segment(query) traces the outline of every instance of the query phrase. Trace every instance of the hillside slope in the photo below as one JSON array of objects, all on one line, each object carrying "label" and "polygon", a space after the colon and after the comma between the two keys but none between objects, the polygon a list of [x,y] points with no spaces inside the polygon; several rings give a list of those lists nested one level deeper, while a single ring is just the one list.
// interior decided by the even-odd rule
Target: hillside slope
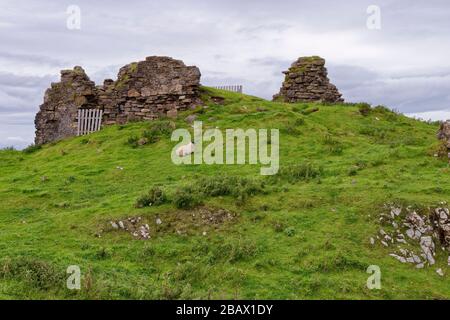
[{"label": "hillside slope", "polygon": [[[194,112],[207,128],[280,128],[280,173],[275,177],[259,176],[260,165],[174,165],[169,156],[175,143],[170,141],[170,129],[175,125],[169,120],[109,127],[89,136],[73,138],[26,152],[0,150],[0,298],[76,298],[171,299],[175,298],[250,299],[350,299],[450,298],[448,276],[439,277],[434,266],[419,271],[388,256],[392,249],[370,244],[369,239],[379,230],[378,215],[385,203],[427,206],[449,200],[450,180],[447,162],[434,156],[436,125],[417,121],[378,107],[362,116],[357,106],[273,103],[253,97],[205,88],[204,98],[209,108],[185,112],[174,121],[177,128],[189,126],[184,119]],[[139,240],[128,232],[114,229],[110,222],[139,217],[149,225],[151,239]],[[156,186],[163,190],[167,198],[162,205],[138,208],[135,201]],[[82,273],[82,291],[70,291],[65,288],[66,270],[69,265],[79,265]],[[382,290],[368,290],[366,268],[371,265],[379,265],[382,272]],[[445,268],[447,256],[439,252],[436,265]],[[156,142],[140,146],[137,142],[143,136]]]}]

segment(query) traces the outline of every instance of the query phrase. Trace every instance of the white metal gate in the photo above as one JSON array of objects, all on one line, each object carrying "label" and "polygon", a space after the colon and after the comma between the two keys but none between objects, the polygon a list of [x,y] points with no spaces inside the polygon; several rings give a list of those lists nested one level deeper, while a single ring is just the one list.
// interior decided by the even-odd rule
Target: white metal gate
[{"label": "white metal gate", "polygon": [[101,128],[103,111],[98,109],[78,109],[78,119],[77,136],[85,135],[94,132],[99,131]]}]

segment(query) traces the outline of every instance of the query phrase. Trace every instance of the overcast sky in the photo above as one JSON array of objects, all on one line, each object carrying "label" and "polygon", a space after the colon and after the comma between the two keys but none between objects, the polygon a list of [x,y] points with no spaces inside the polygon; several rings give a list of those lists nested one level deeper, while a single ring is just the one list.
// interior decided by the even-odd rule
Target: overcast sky
[{"label": "overcast sky", "polygon": [[[59,70],[81,65],[92,79],[101,85],[103,78],[115,78],[120,67],[133,61],[139,61],[150,55],[164,55],[184,60],[185,64],[198,66],[202,73],[202,83],[206,85],[242,84],[246,93],[269,98],[278,91],[283,79],[281,72],[300,56],[319,55],[326,59],[330,78],[343,94],[346,101],[383,104],[407,114],[436,119],[450,118],[450,2],[446,0],[411,1],[405,0],[349,0],[345,1],[261,0],[170,0],[158,1],[116,0],[100,1],[84,0],[58,1],[42,0],[38,1],[0,0],[0,147],[12,145],[23,147],[34,140],[34,117],[42,101],[44,92],[51,82],[59,80]],[[76,4],[81,10],[81,30],[67,29],[67,7]],[[367,7],[377,5],[381,10],[381,29],[375,30],[367,28]]]}]

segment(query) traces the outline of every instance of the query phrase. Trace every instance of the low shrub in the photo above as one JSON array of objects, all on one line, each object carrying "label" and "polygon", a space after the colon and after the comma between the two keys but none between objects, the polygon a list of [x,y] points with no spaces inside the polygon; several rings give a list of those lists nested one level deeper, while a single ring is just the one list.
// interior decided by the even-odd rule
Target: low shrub
[{"label": "low shrub", "polygon": [[20,257],[21,258],[9,259],[3,259],[0,263],[0,277],[10,279],[16,279],[24,281],[38,289],[45,290],[52,288],[57,288],[62,287],[65,277],[65,273],[58,269],[52,264],[37,259]]},{"label": "low shrub", "polygon": [[135,207],[137,208],[141,208],[153,206],[158,206],[163,204],[167,202],[167,198],[165,193],[161,188],[157,187],[153,187],[147,194],[141,196],[136,200]]},{"label": "low shrub", "polygon": [[169,136],[171,135],[173,130],[176,129],[176,125],[173,121],[165,120],[161,120],[159,121],[155,121],[150,123],[149,130],[153,135],[162,136]]},{"label": "low shrub", "polygon": [[160,138],[157,132],[152,130],[144,130],[143,134],[142,135],[143,138],[147,139],[147,143],[152,144],[158,142]]},{"label": "low shrub", "polygon": [[366,103],[361,103],[357,105],[359,113],[363,116],[367,116],[371,113],[372,109],[370,105]]},{"label": "low shrub", "polygon": [[175,206],[179,209],[190,209],[195,207],[201,204],[202,202],[199,194],[187,186],[186,188],[181,188],[177,189],[173,197],[173,202]]},{"label": "low shrub", "polygon": [[233,176],[226,176],[224,177],[209,177],[200,179],[195,185],[199,193],[205,196],[215,197],[222,196],[226,196],[230,195],[241,202],[245,201],[248,197],[263,193],[264,193],[264,184],[261,180],[251,179]]}]

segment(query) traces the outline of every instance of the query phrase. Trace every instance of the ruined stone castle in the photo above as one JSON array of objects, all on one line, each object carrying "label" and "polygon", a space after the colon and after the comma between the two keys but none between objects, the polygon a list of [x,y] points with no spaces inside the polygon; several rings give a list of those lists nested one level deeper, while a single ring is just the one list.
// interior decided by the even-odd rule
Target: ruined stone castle
[{"label": "ruined stone castle", "polygon": [[[103,111],[102,125],[123,124],[131,121],[152,120],[165,116],[174,117],[180,111],[195,107],[201,104],[200,93],[200,70],[194,66],[187,66],[181,61],[166,57],[151,56],[142,61],[129,64],[121,68],[116,81],[108,79],[104,81],[103,85],[97,85],[89,79],[82,67],[76,67],[72,70],[61,70],[61,81],[57,83],[52,83],[50,88],[45,92],[44,101],[35,119],[36,131],[35,143],[39,145],[77,135],[78,115],[78,109],[99,109]],[[329,82],[325,65],[325,60],[319,57],[303,57],[294,62],[289,70],[284,72],[286,76],[280,92],[274,99],[290,103],[315,101],[330,102],[343,102],[341,96],[336,87]]]},{"label": "ruined stone castle", "polygon": [[174,115],[180,110],[186,110],[199,104],[200,72],[197,67],[187,66],[181,61],[166,57],[147,57],[145,61],[129,64],[120,69],[117,80],[105,80],[103,85],[97,86],[89,78],[81,67],[76,67],[72,70],[61,70],[61,81],[57,83],[52,83],[50,88],[45,92],[44,101],[35,119],[36,131],[35,144],[42,144],[76,135],[77,131],[78,109],[103,109],[103,124],[122,124],[130,121],[143,120],[152,120],[165,115]]}]

